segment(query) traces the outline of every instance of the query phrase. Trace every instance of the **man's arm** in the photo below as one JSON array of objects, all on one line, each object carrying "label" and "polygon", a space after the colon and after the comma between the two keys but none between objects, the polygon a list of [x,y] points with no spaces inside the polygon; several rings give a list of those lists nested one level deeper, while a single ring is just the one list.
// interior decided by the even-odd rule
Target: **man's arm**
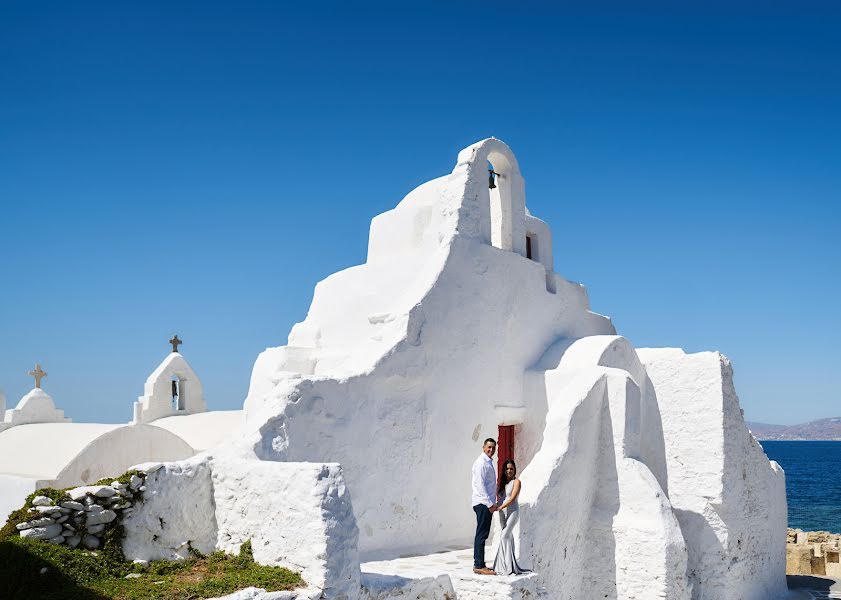
[{"label": "man's arm", "polygon": [[486,496],[484,472],[483,465],[474,462],[472,469],[472,490],[474,497],[483,498]]},{"label": "man's arm", "polygon": [[492,513],[493,512],[499,509],[495,499],[496,493],[496,475],[491,462],[485,462],[483,465],[482,477],[483,489],[483,494],[487,499],[486,503]]}]

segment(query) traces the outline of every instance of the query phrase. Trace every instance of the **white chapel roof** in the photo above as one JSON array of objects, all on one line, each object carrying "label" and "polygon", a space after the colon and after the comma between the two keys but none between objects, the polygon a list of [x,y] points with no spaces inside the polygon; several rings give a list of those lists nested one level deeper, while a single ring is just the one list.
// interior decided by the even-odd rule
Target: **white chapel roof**
[{"label": "white chapel roof", "polygon": [[182,438],[197,452],[208,449],[216,445],[229,435],[237,432],[244,421],[243,410],[230,410],[228,411],[212,411],[186,415],[178,415],[161,418],[151,422],[147,425],[159,427],[168,431]]},{"label": "white chapel roof", "polygon": [[60,423],[36,423],[20,425],[0,432],[0,473],[5,473],[49,479],[55,478],[69,462],[73,460],[87,445],[107,432],[125,426],[120,424]]}]

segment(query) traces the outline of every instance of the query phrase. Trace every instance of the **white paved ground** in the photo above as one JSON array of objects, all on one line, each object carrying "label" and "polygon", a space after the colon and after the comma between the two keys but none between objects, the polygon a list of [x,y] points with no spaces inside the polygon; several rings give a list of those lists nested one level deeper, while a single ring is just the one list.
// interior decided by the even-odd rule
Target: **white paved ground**
[{"label": "white paved ground", "polygon": [[380,591],[385,577],[392,577],[394,582],[401,578],[405,581],[405,586],[409,587],[412,582],[430,582],[444,575],[448,577],[459,600],[509,600],[525,598],[538,598],[543,595],[537,584],[536,574],[529,574],[518,576],[491,576],[474,574],[472,569],[473,561],[472,548],[467,549],[449,550],[433,554],[370,562],[362,564],[362,583],[372,591],[377,590],[381,593],[370,595],[376,598],[386,598],[391,597]]},{"label": "white paved ground", "polygon": [[[362,563],[362,583],[369,591],[369,598],[379,600],[403,597],[410,591],[413,598],[434,599],[446,598],[454,591],[459,600],[517,600],[525,598],[542,598],[544,592],[538,588],[535,574],[505,577],[476,575],[472,571],[472,548],[446,550],[433,554]],[[814,576],[788,576],[789,597],[784,600],[818,600],[841,599],[841,580]],[[486,555],[491,556],[489,545]]]}]

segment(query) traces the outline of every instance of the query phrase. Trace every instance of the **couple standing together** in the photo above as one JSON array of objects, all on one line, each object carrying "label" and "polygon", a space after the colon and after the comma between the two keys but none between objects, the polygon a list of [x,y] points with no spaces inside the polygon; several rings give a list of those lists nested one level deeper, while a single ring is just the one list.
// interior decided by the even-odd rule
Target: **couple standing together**
[{"label": "couple standing together", "polygon": [[[496,440],[489,438],[484,441],[481,455],[474,463],[472,469],[472,502],[477,524],[474,542],[474,573],[489,575],[516,575],[528,572],[519,567],[516,561],[513,530],[519,519],[519,507],[517,499],[521,488],[521,482],[516,477],[516,466],[513,460],[506,460],[503,465],[498,485],[492,459],[496,450]],[[485,561],[485,543],[489,535],[494,511],[498,512],[502,531],[498,550],[492,569],[487,568]]]}]

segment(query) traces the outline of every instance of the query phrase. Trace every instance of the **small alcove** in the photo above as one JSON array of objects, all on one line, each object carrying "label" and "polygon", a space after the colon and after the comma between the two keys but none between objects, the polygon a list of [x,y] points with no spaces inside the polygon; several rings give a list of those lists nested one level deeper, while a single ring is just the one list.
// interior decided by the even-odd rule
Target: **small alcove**
[{"label": "small alcove", "polygon": [[537,262],[540,262],[540,258],[538,237],[536,233],[530,232],[526,236],[526,257]]}]

